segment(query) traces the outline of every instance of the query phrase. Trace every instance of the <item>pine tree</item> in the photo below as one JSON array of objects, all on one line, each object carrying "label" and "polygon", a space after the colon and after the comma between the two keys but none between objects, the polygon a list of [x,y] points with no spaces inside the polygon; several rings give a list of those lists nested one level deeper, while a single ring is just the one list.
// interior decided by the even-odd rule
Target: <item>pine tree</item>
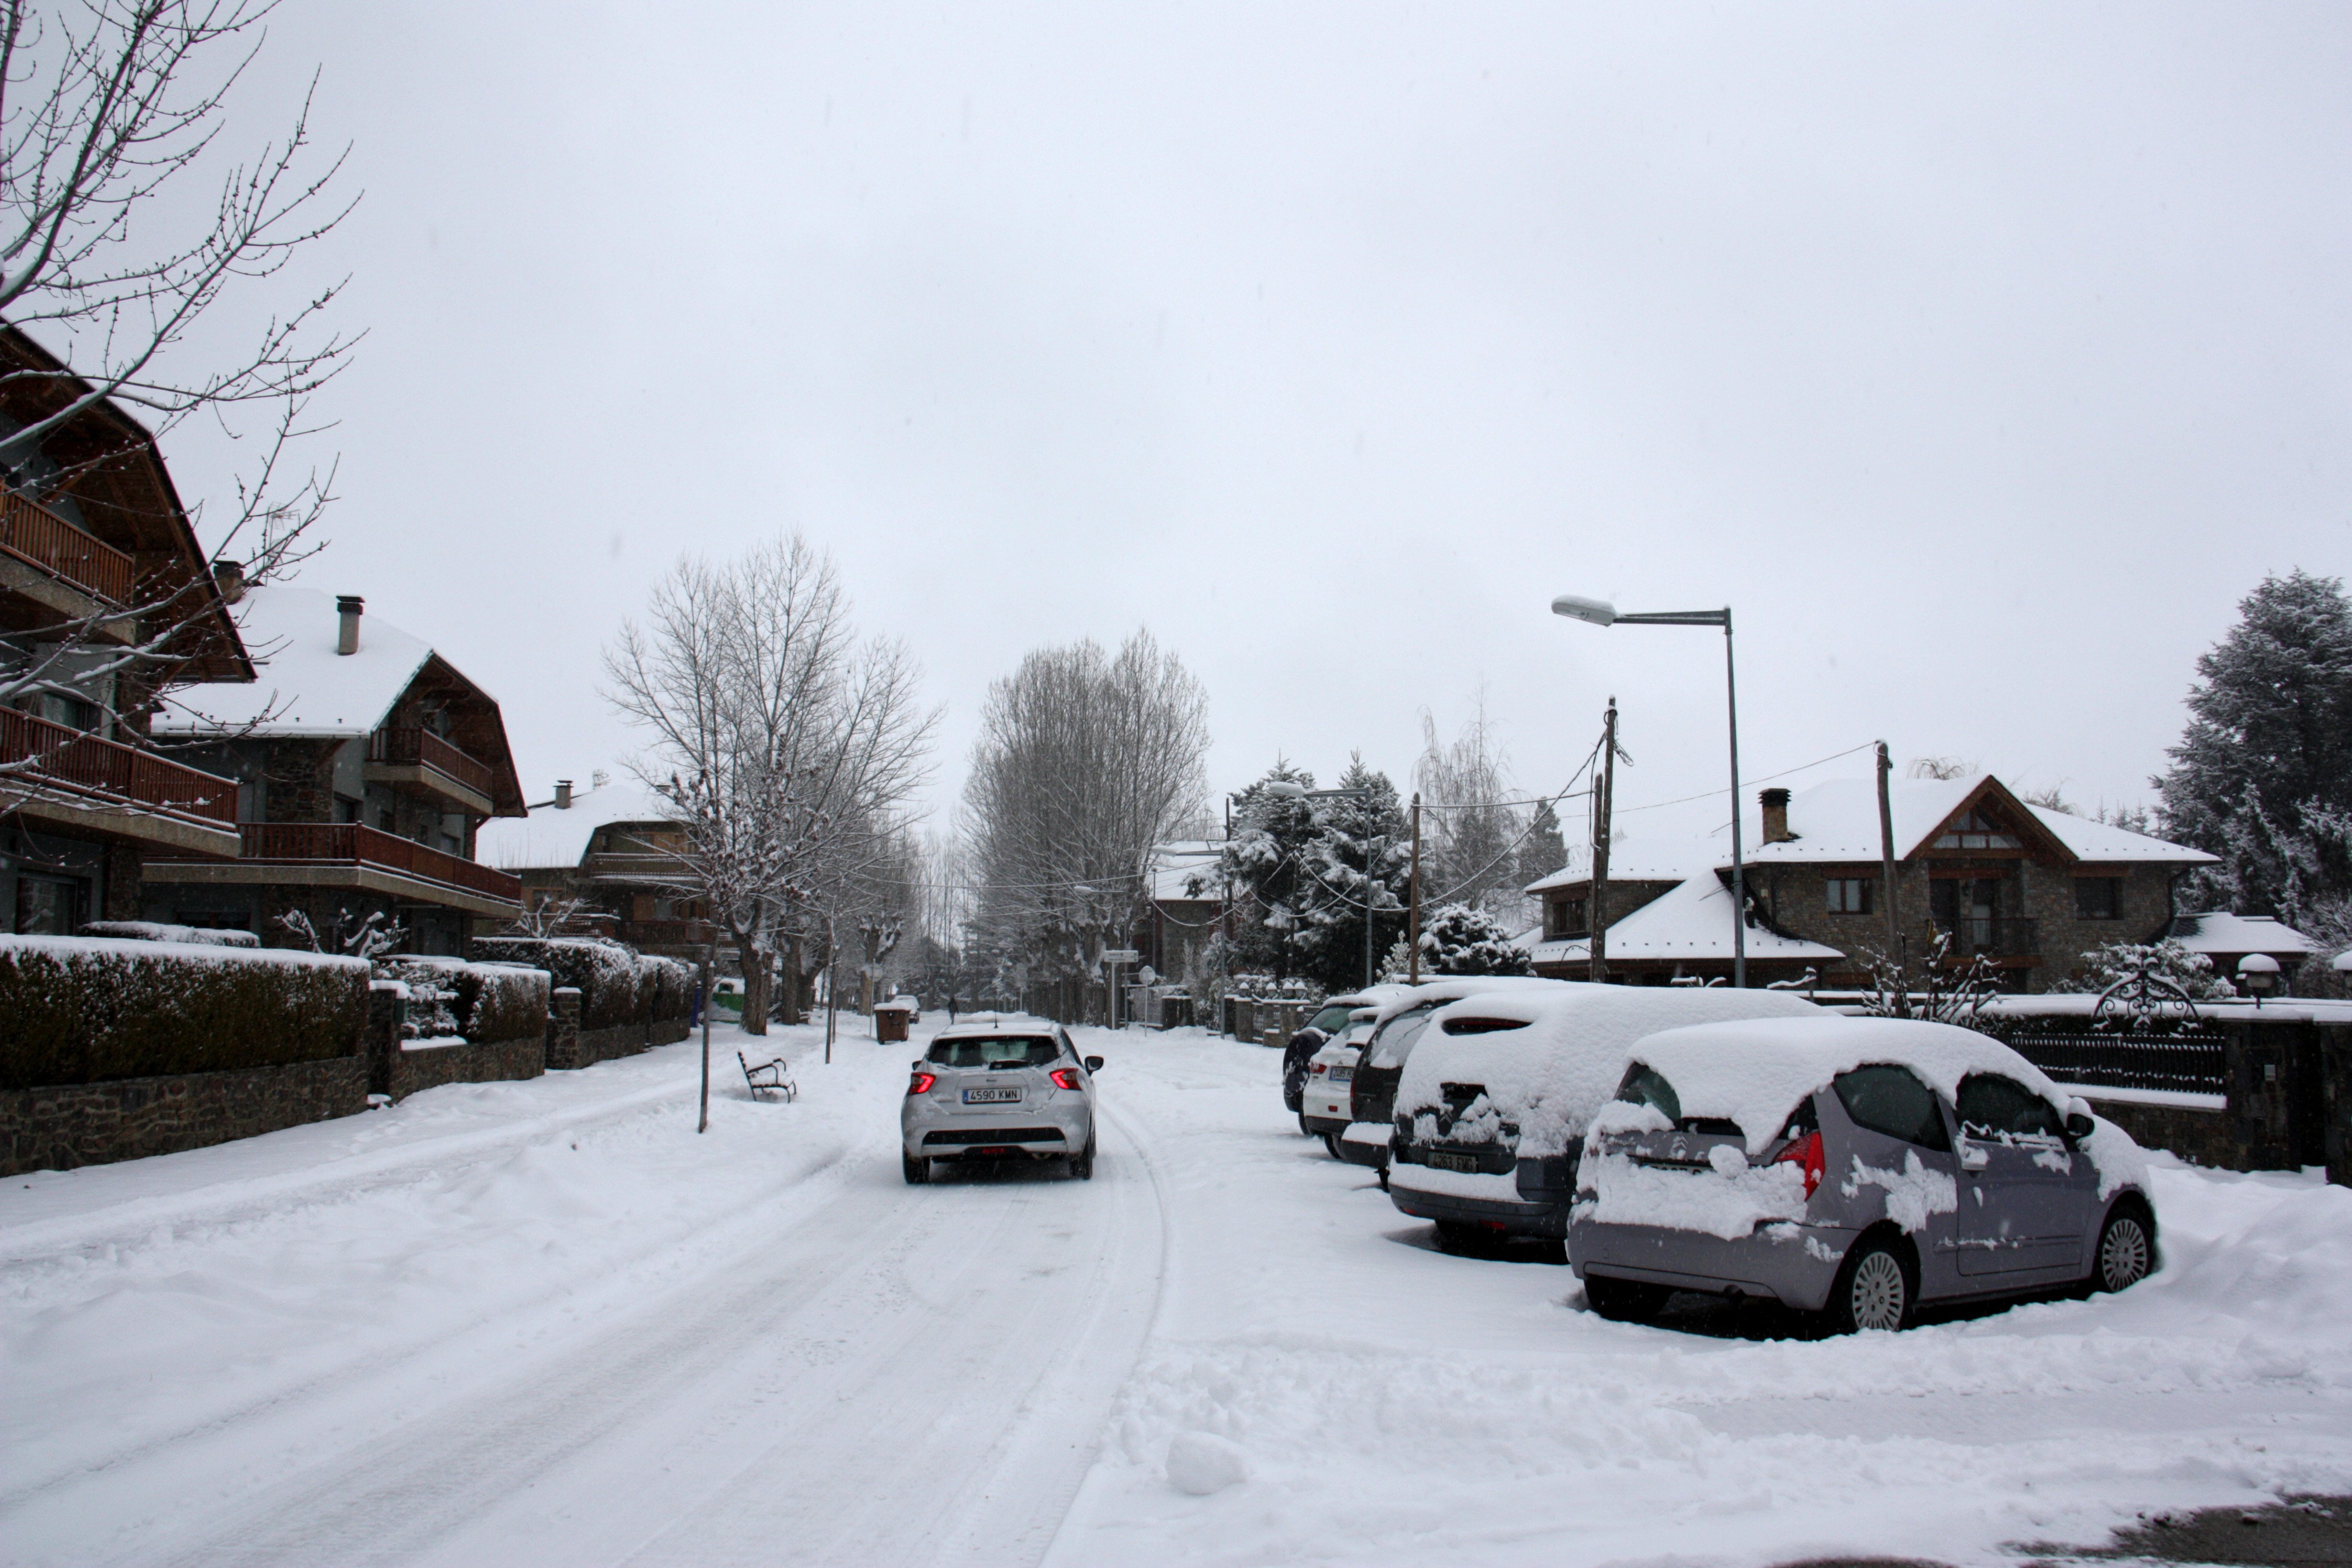
[{"label": "pine tree", "polygon": [[1196,892],[1222,896],[1224,878],[1230,878],[1234,901],[1230,954],[1221,945],[1216,957],[1219,971],[1229,962],[1236,972],[1261,973],[1281,979],[1292,974],[1298,964],[1293,938],[1302,930],[1309,903],[1305,859],[1320,832],[1312,802],[1270,795],[1265,786],[1277,781],[1314,789],[1313,774],[1279,762],[1234,799],[1232,836],[1221,856],[1216,883],[1203,877]]},{"label": "pine tree", "polygon": [[1568,858],[1561,826],[1550,800],[1539,801],[1534,808],[1531,824],[1518,849],[1514,878],[1516,889],[1522,891],[1521,918],[1528,924],[1537,917],[1523,891],[1528,886],[1565,868]]},{"label": "pine tree", "polygon": [[1409,831],[1393,784],[1383,773],[1369,769],[1357,755],[1337,787],[1371,791],[1365,799],[1334,798],[1315,803],[1319,831],[1303,861],[1310,874],[1300,892],[1309,901],[1305,923],[1291,941],[1297,969],[1334,991],[1354,988],[1365,980],[1365,921],[1368,888],[1376,951],[1386,949],[1405,928],[1410,860]]},{"label": "pine tree", "polygon": [[2221,857],[2221,864],[2195,873],[2192,894],[2210,904],[2294,921],[2320,900],[2352,893],[2352,610],[2339,580],[2296,572],[2267,579],[2241,603],[2241,622],[2197,663],[2200,679],[2187,698],[2190,717],[2168,773],[2155,780],[2168,837]]}]

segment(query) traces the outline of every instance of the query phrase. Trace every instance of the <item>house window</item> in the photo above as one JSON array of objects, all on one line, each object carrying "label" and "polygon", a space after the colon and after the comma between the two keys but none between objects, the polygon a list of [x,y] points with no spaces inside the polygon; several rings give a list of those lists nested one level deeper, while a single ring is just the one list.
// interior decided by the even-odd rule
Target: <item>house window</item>
[{"label": "house window", "polygon": [[16,931],[21,934],[71,936],[82,921],[85,903],[85,886],[79,879],[20,873],[16,891]]},{"label": "house window", "polygon": [[1546,909],[1550,919],[1547,937],[1557,940],[1587,934],[1586,900],[1561,900],[1549,902]]},{"label": "house window", "polygon": [[1935,847],[1946,849],[2014,849],[2021,847],[2019,839],[2013,835],[2003,830],[1979,811],[1972,810],[1948,826],[1948,830],[1936,840]]},{"label": "house window", "polygon": [[1867,914],[1872,912],[1874,879],[1863,878],[1832,878],[1827,879],[1827,910],[1832,913]]},{"label": "house window", "polygon": [[2077,878],[2074,882],[2076,913],[2078,918],[2085,920],[2115,920],[2120,918],[2122,911],[2122,879],[2115,877]]}]

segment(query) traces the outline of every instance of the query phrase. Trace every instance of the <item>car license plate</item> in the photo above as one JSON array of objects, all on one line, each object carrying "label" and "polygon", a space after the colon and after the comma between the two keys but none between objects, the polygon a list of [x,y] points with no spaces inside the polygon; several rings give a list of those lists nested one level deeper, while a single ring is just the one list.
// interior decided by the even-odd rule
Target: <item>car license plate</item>
[{"label": "car license plate", "polygon": [[1022,1098],[1022,1089],[1013,1087],[967,1089],[962,1091],[962,1103],[969,1104],[1018,1103]]},{"label": "car license plate", "polygon": [[1432,1152],[1426,1155],[1426,1163],[1433,1168],[1476,1174],[1482,1163],[1476,1156],[1467,1154],[1440,1152]]},{"label": "car license plate", "polygon": [[1330,1068],[1327,1078],[1328,1081],[1335,1084],[1349,1083],[1352,1081],[1353,1068],[1349,1067],[1335,1067]]}]

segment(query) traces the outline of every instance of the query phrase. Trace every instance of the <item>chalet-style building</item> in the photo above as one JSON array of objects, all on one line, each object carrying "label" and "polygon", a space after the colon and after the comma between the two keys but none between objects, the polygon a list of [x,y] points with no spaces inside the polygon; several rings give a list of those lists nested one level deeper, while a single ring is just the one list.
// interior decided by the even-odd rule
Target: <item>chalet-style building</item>
[{"label": "chalet-style building", "polygon": [[1202,976],[1207,944],[1220,931],[1225,892],[1218,867],[1224,846],[1223,840],[1182,840],[1156,845],[1150,872],[1150,900],[1143,921],[1132,941],[1143,964],[1152,968],[1164,984],[1182,984]]},{"label": "chalet-style building", "polygon": [[[2042,991],[2080,969],[2080,954],[2110,942],[2154,942],[2173,929],[2177,877],[2213,856],[2021,801],[1995,777],[1955,781],[1907,780],[1891,783],[1896,936],[1915,963],[1941,949],[1950,966],[1986,960],[2004,990]],[[1765,789],[1746,828],[1749,984],[1796,981],[1811,968],[1822,988],[1840,989],[1868,984],[1867,962],[1888,943],[1876,787],[1872,780],[1839,780],[1798,792]],[[1607,958],[1612,978],[1631,984],[1710,979],[1731,972],[1730,866],[1717,840],[1686,852],[1632,857],[1611,869]],[[1528,889],[1545,903],[1544,934],[1535,948],[1538,973],[1582,979],[1589,964],[1590,872],[1575,865]]]},{"label": "chalet-style building", "polygon": [[[9,692],[0,710],[0,930],[67,935],[89,920],[140,918],[143,860],[154,855],[226,858],[238,853],[234,784],[157,754],[142,744],[156,694],[180,682],[252,683],[256,674],[151,433],[111,401],[97,400],[43,437],[36,450],[0,468],[0,685]],[[16,436],[70,408],[93,390],[19,331],[0,324],[0,437]],[[148,657],[97,676],[116,651],[161,641]],[[71,665],[82,678],[63,685],[54,679]],[[24,684],[46,667],[50,679]]]},{"label": "chalet-style building", "polygon": [[234,780],[241,853],[233,860],[152,859],[146,869],[145,919],[255,931],[266,945],[306,945],[283,921],[299,910],[321,938],[375,914],[399,924],[410,952],[461,955],[469,938],[503,929],[520,910],[518,879],[476,860],[476,835],[486,819],[522,816],[525,807],[497,701],[421,639],[364,614],[363,601],[283,584],[237,591],[246,637],[266,659],[266,679],[246,686],[199,686],[179,694],[153,728],[180,741],[190,762]]},{"label": "chalet-style building", "polygon": [[531,805],[526,815],[485,824],[477,839],[478,858],[519,878],[523,906],[533,910],[572,902],[578,906],[562,929],[569,933],[615,937],[643,952],[701,963],[713,931],[698,901],[679,895],[678,829],[674,805],[660,793],[639,786],[602,784],[580,793],[566,780],[557,782],[551,799]]}]

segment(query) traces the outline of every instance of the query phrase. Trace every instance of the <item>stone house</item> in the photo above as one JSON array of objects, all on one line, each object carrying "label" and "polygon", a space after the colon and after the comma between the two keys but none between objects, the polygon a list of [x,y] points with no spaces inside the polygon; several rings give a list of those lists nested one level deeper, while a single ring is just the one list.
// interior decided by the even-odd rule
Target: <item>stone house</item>
[{"label": "stone house", "polygon": [[[0,931],[68,935],[87,921],[139,919],[144,861],[152,855],[229,858],[238,851],[234,784],[157,753],[144,743],[156,698],[177,682],[252,683],[256,673],[152,435],[111,400],[98,399],[47,436],[37,451],[0,475],[0,672],[75,669],[73,683],[25,689],[0,709]],[[93,390],[18,330],[0,324],[0,434],[13,435],[69,409]],[[115,650],[153,643],[137,661],[103,674]]]},{"label": "stone house", "polygon": [[225,586],[241,608],[246,637],[268,650],[265,679],[247,686],[204,685],[181,692],[153,730],[174,737],[192,763],[234,780],[240,852],[234,860],[152,859],[146,870],[145,918],[172,923],[253,930],[267,945],[308,945],[285,921],[299,913],[332,950],[330,933],[375,916],[404,928],[407,951],[462,956],[470,938],[504,928],[520,910],[519,879],[476,859],[477,833],[484,822],[526,811],[497,700],[420,638],[364,615],[364,602],[283,584],[240,591],[232,577]]},{"label": "stone house", "polygon": [[[2080,970],[2080,954],[2112,941],[2153,942],[2178,918],[2173,891],[2179,874],[2214,860],[2205,853],[2021,801],[1992,774],[1962,781],[1904,780],[1889,784],[1895,853],[1894,938],[1916,961],[1941,948],[1948,967],[1985,960],[2003,990],[2042,991]],[[1746,827],[1748,954],[1751,984],[1793,979],[1811,967],[1824,989],[1867,985],[1867,962],[1888,943],[1887,889],[1882,886],[1881,828],[1874,780],[1833,780],[1800,792],[1764,789]],[[1642,912],[1682,882],[1659,884],[1682,864],[1670,853],[1656,867],[1636,863],[1612,874],[1608,894],[1610,967],[1630,981],[1656,979],[1666,956],[1641,950]],[[1685,856],[1704,862],[1691,876],[1725,890],[1721,899],[1694,897],[1675,934],[1690,948],[1673,961],[1683,977],[1709,978],[1730,972],[1729,864],[1719,841]],[[1591,878],[1573,866],[1528,889],[1546,902],[1545,941],[1538,945],[1538,973],[1581,977],[1589,954],[1583,921]]]}]

